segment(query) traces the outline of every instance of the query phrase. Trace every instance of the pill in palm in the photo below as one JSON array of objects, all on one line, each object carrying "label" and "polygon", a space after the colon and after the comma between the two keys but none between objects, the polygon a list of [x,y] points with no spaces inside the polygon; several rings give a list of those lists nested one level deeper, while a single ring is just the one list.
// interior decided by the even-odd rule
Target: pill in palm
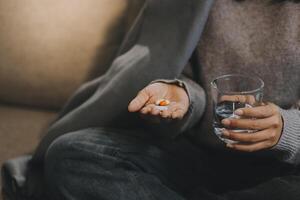
[{"label": "pill in palm", "polygon": [[157,100],[155,104],[157,105],[155,106],[168,106],[170,103],[170,101],[165,99],[160,99],[158,100]]}]

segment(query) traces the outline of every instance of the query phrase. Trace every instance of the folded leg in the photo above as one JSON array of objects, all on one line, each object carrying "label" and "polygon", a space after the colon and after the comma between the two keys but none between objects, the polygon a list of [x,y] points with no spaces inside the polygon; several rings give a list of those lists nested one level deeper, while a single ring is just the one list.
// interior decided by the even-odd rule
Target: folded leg
[{"label": "folded leg", "polygon": [[85,200],[101,199],[108,200],[118,199],[119,200],[141,199],[145,200],[152,199],[160,199],[164,200],[169,199],[175,200],[185,199],[184,196],[196,183],[198,178],[195,171],[198,169],[196,156],[200,156],[188,141],[163,141],[138,133],[104,129],[86,129],[79,131],[70,133],[60,137],[54,141],[48,150],[45,162],[45,179],[47,187],[47,192],[50,199]]}]

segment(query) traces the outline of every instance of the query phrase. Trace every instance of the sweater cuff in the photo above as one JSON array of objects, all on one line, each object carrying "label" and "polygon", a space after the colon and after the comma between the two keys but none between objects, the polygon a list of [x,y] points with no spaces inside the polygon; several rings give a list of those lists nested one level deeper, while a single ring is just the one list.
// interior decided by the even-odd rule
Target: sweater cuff
[{"label": "sweater cuff", "polygon": [[300,147],[300,116],[299,111],[294,109],[290,110],[285,110],[280,108],[280,112],[283,120],[283,131],[280,139],[278,143],[275,147],[273,147],[274,150],[280,152],[280,155],[282,155],[281,159],[286,162],[294,164],[297,162],[297,155],[299,151]]},{"label": "sweater cuff", "polygon": [[191,106],[191,93],[189,88],[185,82],[179,79],[157,79],[153,81],[149,84],[151,84],[159,82],[163,83],[172,84],[176,85],[184,89],[186,92],[189,99],[189,103]]}]

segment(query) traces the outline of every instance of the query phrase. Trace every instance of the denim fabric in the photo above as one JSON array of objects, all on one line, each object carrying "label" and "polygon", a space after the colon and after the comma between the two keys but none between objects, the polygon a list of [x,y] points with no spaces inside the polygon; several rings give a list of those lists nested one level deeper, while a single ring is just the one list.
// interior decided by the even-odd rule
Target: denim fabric
[{"label": "denim fabric", "polygon": [[[288,194],[290,199],[297,199],[299,194],[299,188],[300,179],[294,172],[293,167],[272,161],[255,159],[245,156],[241,158],[226,157],[225,155],[212,154],[199,149],[184,137],[173,140],[164,140],[148,135],[144,132],[112,130],[112,129],[91,128],[63,135],[55,140],[47,151],[45,162],[45,179],[47,187],[47,196],[52,200],[100,200],[133,200],[137,199],[148,200],[216,199],[265,199],[274,193],[276,198],[271,199],[286,199],[287,191],[294,191]],[[291,174],[281,174],[287,171]]]},{"label": "denim fabric", "polygon": [[[90,200],[97,199],[122,199],[126,200],[131,199],[165,199],[180,200],[190,187],[189,186],[193,183],[189,180],[195,179],[196,164],[187,153],[192,151],[183,152],[185,149],[178,148],[178,154],[174,154],[173,149],[177,143],[161,141],[158,139],[148,137],[143,133],[120,131],[116,133],[111,130],[93,129],[87,129],[80,131],[67,134],[58,138],[50,147],[46,156],[46,163],[45,176],[48,186],[50,199],[86,199]],[[161,145],[168,145],[171,150],[162,150]],[[183,143],[186,141],[181,141],[178,143]]]}]

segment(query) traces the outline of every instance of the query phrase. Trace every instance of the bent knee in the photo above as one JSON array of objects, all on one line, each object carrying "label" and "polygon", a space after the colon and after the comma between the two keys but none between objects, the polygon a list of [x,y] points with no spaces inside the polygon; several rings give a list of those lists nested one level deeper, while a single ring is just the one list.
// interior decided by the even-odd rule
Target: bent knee
[{"label": "bent knee", "polygon": [[73,159],[78,159],[86,157],[90,157],[93,152],[104,153],[109,153],[111,150],[123,148],[137,143],[135,139],[122,132],[114,131],[108,129],[96,128],[90,128],[74,132],[68,133],[59,137],[52,142],[47,151],[45,158],[45,163],[50,165],[57,162],[72,158]]},{"label": "bent knee", "polygon": [[150,145],[145,141],[124,132],[116,132],[104,129],[85,129],[82,130],[66,134],[57,138],[50,146],[47,151],[45,158],[45,170],[50,173],[55,173],[59,171],[69,170],[66,167],[67,163],[74,162],[78,165],[83,162],[90,162],[104,160],[106,164],[117,162],[116,160],[125,158],[129,160],[134,159],[133,157],[143,154],[144,157],[160,157],[160,151],[154,146]]},{"label": "bent knee", "polygon": [[51,144],[48,149],[46,153],[45,160],[46,162],[58,160],[63,159],[65,159],[71,156],[81,149],[83,148],[79,148],[85,144],[88,145],[94,143],[97,137],[102,133],[95,129],[85,129],[74,132],[71,132],[63,135],[55,139]]},{"label": "bent knee", "polygon": [[94,140],[93,138],[100,134],[99,132],[92,129],[86,129],[82,130],[65,134],[55,139],[49,147],[46,153],[44,163],[44,168],[45,176],[47,184],[53,185],[57,184],[63,180],[66,181],[66,177],[74,165],[78,164],[84,158],[85,158],[88,151],[84,151],[82,145],[90,143]]}]

